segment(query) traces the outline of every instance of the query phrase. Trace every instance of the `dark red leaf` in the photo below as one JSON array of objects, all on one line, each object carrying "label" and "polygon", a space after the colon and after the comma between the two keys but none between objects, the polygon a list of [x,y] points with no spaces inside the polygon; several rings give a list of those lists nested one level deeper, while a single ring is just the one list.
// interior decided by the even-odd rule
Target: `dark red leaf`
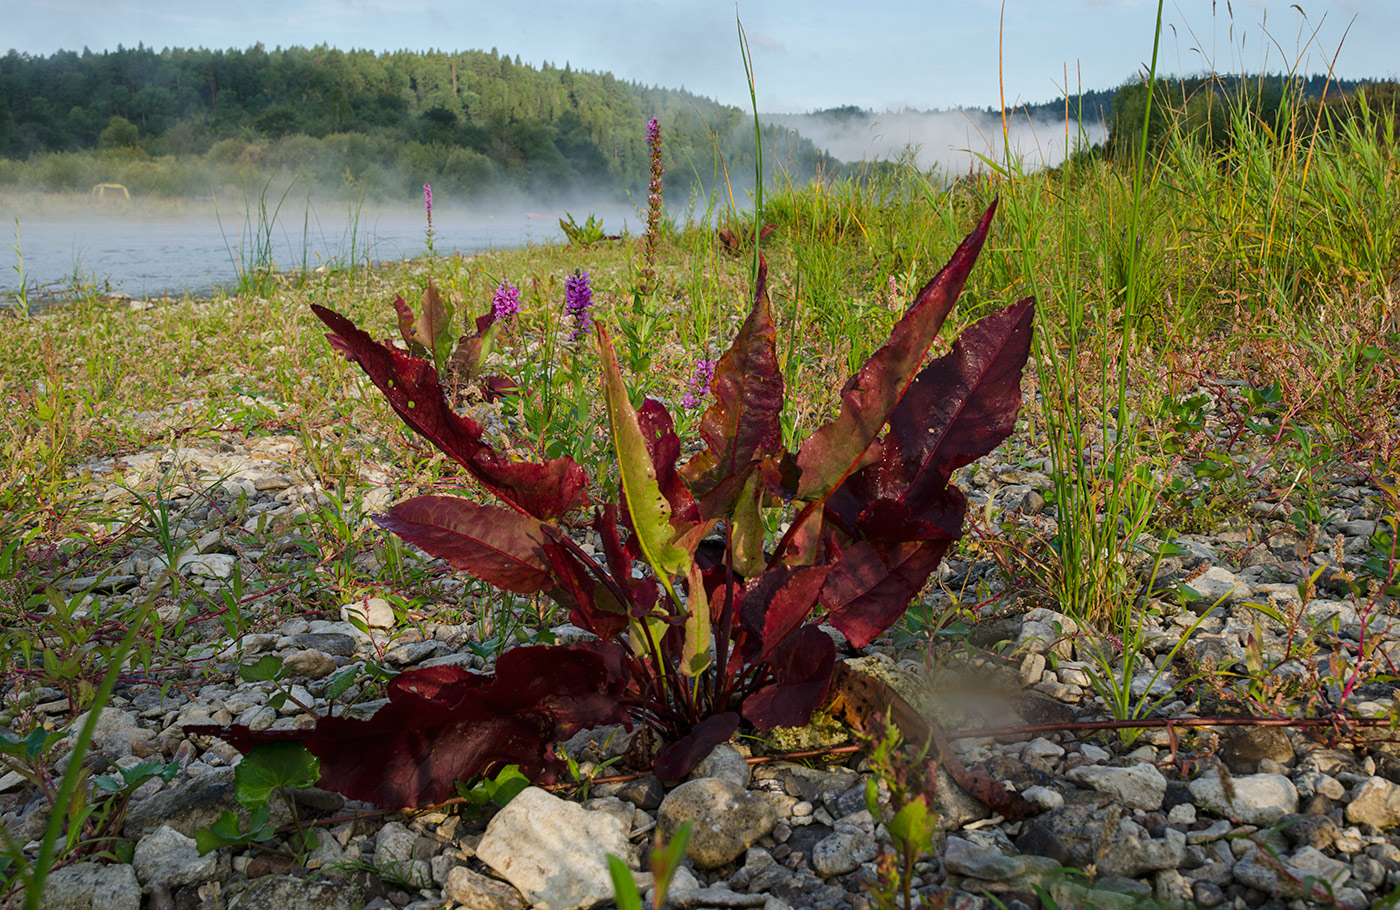
[{"label": "dark red leaf", "polygon": [[825,581],[820,600],[831,611],[829,621],[856,647],[864,647],[901,617],[914,596],[919,592],[950,546],[949,539],[891,544],[860,540],[846,548]]},{"label": "dark red leaf", "polygon": [[440,338],[450,331],[448,309],[434,282],[430,279],[421,299],[421,308],[413,329],[413,338],[431,353],[437,351]]},{"label": "dark red leaf", "polygon": [[629,621],[628,605],[598,577],[598,567],[591,565],[569,544],[557,539],[557,531],[544,546],[545,557],[564,595],[561,601],[570,604],[570,622],[609,642],[626,629]]},{"label": "dark red leaf", "polygon": [[[474,380],[480,367],[480,358],[485,335],[495,321],[494,306],[489,306],[484,314],[475,320],[475,332],[471,334],[464,334],[459,337],[456,348],[447,364],[447,370],[459,387],[467,384]],[[491,392],[488,379],[487,398],[491,401]]]},{"label": "dark red leaf", "polygon": [[815,626],[809,625],[783,640],[769,660],[774,672],[775,682],[762,688],[746,699],[742,707],[743,716],[763,731],[776,726],[796,727],[809,724],[812,713],[824,703],[827,697],[835,663],[835,644],[828,635]]},{"label": "dark red leaf", "polygon": [[400,335],[409,351],[421,357],[426,354],[426,347],[419,343],[415,336],[415,330],[416,318],[412,310],[401,295],[397,295],[393,303],[397,318],[397,325]]},{"label": "dark red leaf", "polygon": [[870,449],[920,368],[920,364],[956,300],[986,238],[996,206],[995,201],[984,214],[975,230],[966,237],[943,269],[920,292],[918,296],[893,329],[887,342],[868,359],[842,390],[840,412],[834,420],[817,429],[804,442],[796,459],[801,472],[796,498],[810,502],[821,502],[851,474],[872,461]]},{"label": "dark red leaf", "polygon": [[746,628],[756,633],[761,644],[757,660],[768,660],[774,652],[808,617],[816,605],[825,580],[832,567],[824,565],[793,568],[782,566],[775,566],[764,571],[758,578],[751,581],[743,597],[743,622]]},{"label": "dark red leaf", "polygon": [[638,421],[652,462],[656,470],[658,484],[672,511],[671,524],[678,529],[701,521],[699,509],[691,492],[682,480],[675,466],[681,451],[680,442],[675,432],[672,418],[663,403],[647,397],[638,411]]},{"label": "dark red leaf", "polygon": [[[766,286],[766,265],[761,262],[752,311],[724,355],[717,361],[711,385],[715,400],[702,417],[698,431],[708,447],[690,460],[679,472],[695,494],[703,498],[723,482],[740,474],[760,453],[776,451],[781,445],[780,413],[783,407],[784,387],[776,355],[775,332]],[[723,506],[715,502],[706,517],[715,517]],[[736,496],[743,485],[732,486],[732,494]]]},{"label": "dark red leaf", "polygon": [[652,577],[634,578],[632,570],[636,556],[622,545],[618,533],[618,510],[615,504],[607,502],[601,514],[596,514],[592,526],[599,535],[610,575],[629,597],[627,609],[631,616],[639,618],[650,613],[659,595],[658,585]]},{"label": "dark red leaf", "polygon": [[508,395],[520,395],[523,390],[515,380],[507,376],[493,375],[483,378],[483,395],[486,401],[493,402]]},{"label": "dark red leaf", "polygon": [[901,489],[899,497],[917,515],[926,504],[937,499],[953,471],[990,452],[1011,434],[1021,403],[1021,378],[1031,345],[1034,300],[1028,299],[983,318],[960,335],[949,353],[924,368],[891,416],[890,431],[885,440],[880,468],[881,485],[885,490]]},{"label": "dark red leaf", "polygon": [[334,345],[343,352],[348,351],[384,395],[387,401],[404,422],[462,465],[489,490],[519,510],[542,520],[556,518],[567,512],[588,506],[587,477],[583,469],[569,458],[560,458],[542,464],[509,461],[483,441],[481,424],[450,409],[432,364],[378,343],[339,313],[316,304],[311,307],[340,341]]},{"label": "dark red leaf", "polygon": [[725,712],[708,717],[695,725],[689,733],[662,749],[654,760],[652,767],[657,777],[663,780],[681,780],[718,745],[728,741],[737,730],[740,720],[739,714],[732,712]]},{"label": "dark red leaf", "polygon": [[602,653],[603,644],[587,648],[535,646],[512,649],[499,658],[495,678],[452,667],[407,671],[389,682],[389,703],[366,721],[326,716],[310,730],[253,731],[245,727],[191,726],[187,731],[220,736],[244,752],[264,742],[300,741],[321,761],[319,786],[387,808],[415,807],[439,802],[454,794],[454,784],[514,763],[535,783],[551,783],[563,764],[549,746],[587,727],[629,722],[620,700],[628,682],[621,657]]},{"label": "dark red leaf", "polygon": [[906,502],[896,499],[878,499],[865,508],[859,517],[855,536],[859,539],[890,543],[900,543],[921,540],[954,540],[961,536],[966,509],[966,498],[957,487],[949,485],[936,488],[937,499],[922,504],[920,511],[914,512]]},{"label": "dark red leaf", "polygon": [[392,507],[387,514],[375,517],[377,523],[433,556],[500,588],[522,594],[532,594],[554,587],[555,581],[543,551],[545,535],[540,522],[532,517],[496,506],[479,504],[459,497],[423,496],[407,500]]}]

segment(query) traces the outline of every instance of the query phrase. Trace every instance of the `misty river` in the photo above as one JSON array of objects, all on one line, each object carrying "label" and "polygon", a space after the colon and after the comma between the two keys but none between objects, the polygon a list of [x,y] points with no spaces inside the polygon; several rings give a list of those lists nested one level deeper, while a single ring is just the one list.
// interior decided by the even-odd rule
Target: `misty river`
[{"label": "misty river", "polygon": [[[385,209],[289,198],[273,220],[238,202],[236,211],[206,203],[65,197],[0,197],[0,306],[9,306],[22,285],[34,301],[62,300],[77,286],[95,285],[101,291],[141,297],[207,293],[236,284],[241,266],[256,262],[260,250],[269,251],[273,265],[279,272],[337,264],[391,261],[426,254],[426,221],[422,208]],[[434,208],[434,248],[439,255],[464,254],[562,240],[559,222],[566,208],[521,205],[486,211],[441,201]],[[632,208],[612,202],[597,206],[571,205],[567,209],[580,224],[592,213],[601,218],[608,233],[642,230],[642,220]]]}]

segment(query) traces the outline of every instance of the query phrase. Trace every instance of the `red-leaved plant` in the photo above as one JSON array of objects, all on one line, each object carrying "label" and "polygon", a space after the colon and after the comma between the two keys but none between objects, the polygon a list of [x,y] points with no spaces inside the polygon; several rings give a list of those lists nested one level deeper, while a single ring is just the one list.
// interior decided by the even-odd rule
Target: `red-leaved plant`
[{"label": "red-leaved plant", "polygon": [[[551,596],[600,641],[569,646],[520,646],[501,655],[493,677],[450,666],[406,671],[389,683],[389,703],[367,721],[325,716],[311,730],[254,732],[244,727],[203,727],[245,751],[264,741],[298,740],[320,759],[321,786],[387,807],[419,806],[452,796],[453,784],[513,762],[534,781],[552,782],[562,766],[553,745],[585,727],[640,722],[667,741],[653,766],[662,779],[678,779],[745,720],[758,729],[805,724],[827,698],[837,654],[833,640],[817,623],[828,622],[857,647],[864,647],[899,619],[961,532],[967,500],[949,477],[1008,437],[1020,406],[1020,378],[1029,351],[1034,302],[1029,298],[976,322],[943,357],[922,365],[985,241],[995,203],[942,269],[919,293],[882,346],[843,387],[838,416],[808,436],[795,453],[783,449],[779,421],[785,397],[764,273],[760,267],[752,311],[713,372],[711,405],[699,423],[703,450],[678,467],[681,445],[666,407],[651,398],[633,408],[605,327],[595,327],[606,406],[621,475],[619,498],[584,515],[590,504],[584,470],[567,457],[537,464],[510,460],[483,439],[483,426],[451,409],[434,364],[372,337],[332,310],[315,306],[334,346],[360,365],[405,422],[455,460],[503,503],[491,506],[452,496],[421,496],[399,503],[376,521],[428,553],[509,592]],[[766,547],[763,512],[776,507],[792,510],[787,532]],[[602,561],[575,540],[586,523],[602,540]]]}]

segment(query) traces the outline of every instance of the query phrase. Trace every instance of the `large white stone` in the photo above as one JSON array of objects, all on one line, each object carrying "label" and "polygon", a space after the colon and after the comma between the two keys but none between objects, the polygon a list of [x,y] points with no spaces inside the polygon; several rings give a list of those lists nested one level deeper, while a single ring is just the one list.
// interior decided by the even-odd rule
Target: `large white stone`
[{"label": "large white stone", "polygon": [[1388,828],[1400,823],[1400,788],[1383,778],[1374,776],[1356,786],[1352,792],[1351,802],[1347,805],[1345,813],[1347,821],[1356,824],[1370,824],[1378,828]]},{"label": "large white stone", "polygon": [[138,879],[146,890],[159,883],[172,891],[188,885],[197,885],[227,876],[227,869],[220,870],[221,853],[211,853],[201,856],[198,851],[195,840],[167,826],[163,825],[140,840],[135,847],[132,865]]},{"label": "large white stone", "polygon": [[1287,777],[1279,774],[1262,773],[1250,775],[1234,775],[1227,787],[1219,776],[1203,777],[1191,782],[1189,789],[1196,804],[1216,814],[1233,818],[1243,823],[1264,826],[1273,825],[1286,815],[1295,814],[1298,808],[1298,796],[1296,788]]},{"label": "large white stone", "polygon": [[1071,781],[1109,795],[1128,808],[1154,811],[1160,808],[1167,788],[1166,780],[1156,767],[1147,763],[1139,763],[1126,767],[1115,767],[1088,765],[1074,768],[1066,775]]},{"label": "large white stone", "polygon": [[615,817],[605,812],[595,812],[531,786],[515,797],[492,819],[476,850],[477,856],[513,885],[536,910],[571,910],[588,907],[614,896],[607,863],[608,854],[616,855],[631,864],[632,851],[625,826]]},{"label": "large white stone", "polygon": [[658,809],[657,828],[662,838],[669,840],[686,821],[694,821],[686,855],[701,869],[716,868],[736,859],[760,838],[772,831],[777,822],[776,810],[767,801],[730,781],[717,778],[702,778],[679,785],[667,795]]},{"label": "large white stone", "polygon": [[361,621],[369,628],[389,629],[394,627],[396,620],[392,606],[384,598],[374,597],[342,606],[340,611],[342,620],[346,622]]},{"label": "large white stone", "polygon": [[131,866],[123,864],[100,865],[93,862],[82,862],[56,870],[48,877],[42,903],[46,910],[139,910],[141,903],[141,887]]}]

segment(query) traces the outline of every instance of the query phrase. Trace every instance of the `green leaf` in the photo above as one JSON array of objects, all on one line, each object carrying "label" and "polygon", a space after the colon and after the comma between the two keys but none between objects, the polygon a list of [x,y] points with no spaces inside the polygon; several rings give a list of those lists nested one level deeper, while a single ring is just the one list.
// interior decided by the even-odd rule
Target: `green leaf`
[{"label": "green leaf", "polygon": [[763,491],[761,472],[756,470],[751,472],[735,504],[732,515],[733,531],[732,535],[734,567],[736,572],[748,578],[753,578],[761,574],[766,565],[766,557],[764,551],[764,526],[762,520],[761,499]]},{"label": "green leaf", "polygon": [[[694,823],[692,819],[682,824],[660,855],[659,863],[665,871],[665,876],[669,882],[670,876],[679,865],[687,847],[692,831]],[[654,861],[654,866],[658,863]]]},{"label": "green leaf", "polygon": [[275,835],[275,829],[269,822],[270,810],[264,805],[250,811],[250,824],[248,832],[243,831],[238,816],[231,810],[224,810],[220,817],[208,828],[197,830],[194,835],[199,854],[204,855],[216,849],[227,846],[241,845],[269,840]]},{"label": "green leaf", "polygon": [[499,807],[503,808],[516,796],[531,785],[529,779],[520,772],[518,765],[511,764],[505,767],[499,772],[494,779],[485,783],[484,789],[489,799]]},{"label": "green leaf", "polygon": [[239,675],[245,682],[273,681],[281,677],[283,670],[283,662],[281,658],[270,654],[262,657],[252,663],[239,666]]},{"label": "green leaf", "polygon": [[246,754],[235,770],[235,795],[240,804],[251,810],[260,806],[265,807],[272,793],[280,787],[299,789],[314,786],[319,778],[319,762],[301,743],[270,743],[256,746]]},{"label": "green leaf", "polygon": [[703,578],[699,568],[691,559],[687,579],[688,597],[680,671],[687,676],[696,677],[712,663],[711,649],[711,610],[707,601]]},{"label": "green leaf", "polygon": [[359,664],[351,664],[331,674],[323,696],[329,701],[333,701],[345,692],[354,681],[358,673]]},{"label": "green leaf", "polygon": [[675,530],[671,523],[672,511],[659,486],[657,471],[645,442],[636,411],[629,400],[614,351],[605,328],[598,322],[595,336],[603,369],[604,395],[628,509],[644,558],[659,575],[674,576],[692,561],[689,553],[674,544]]},{"label": "green leaf", "polygon": [[924,796],[920,795],[900,809],[887,826],[890,834],[898,846],[912,848],[919,852],[925,852],[929,847],[933,833],[928,807]]},{"label": "green leaf", "polygon": [[610,876],[613,884],[616,904],[619,910],[642,910],[641,896],[631,872],[625,863],[615,855],[609,854],[607,858]]}]

